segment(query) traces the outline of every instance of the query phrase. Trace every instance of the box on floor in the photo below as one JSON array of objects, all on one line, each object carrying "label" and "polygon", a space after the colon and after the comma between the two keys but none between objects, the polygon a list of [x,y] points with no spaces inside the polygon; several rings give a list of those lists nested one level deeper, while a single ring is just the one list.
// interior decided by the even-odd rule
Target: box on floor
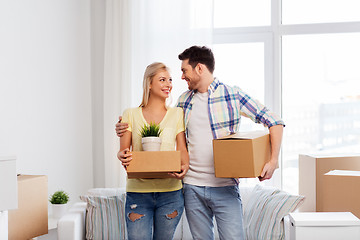
[{"label": "box on floor", "polygon": [[18,191],[18,209],[8,211],[8,238],[12,240],[19,240],[30,239],[48,233],[48,185],[47,176],[41,175],[20,175],[17,177]]},{"label": "box on floor", "polygon": [[325,174],[324,178],[323,193],[323,202],[321,202],[322,211],[330,212],[339,212],[346,211],[351,212],[360,219],[360,190],[360,171],[337,170],[333,170]]},{"label": "box on floor", "polygon": [[299,211],[303,212],[307,212],[326,211],[323,207],[324,201],[328,199],[324,197],[324,174],[330,171],[335,169],[344,170],[349,170],[360,171],[360,156],[339,156],[341,155],[334,156],[306,155],[299,155],[299,194],[305,196],[306,200],[303,205],[300,206]]},{"label": "box on floor", "polygon": [[360,220],[350,212],[296,212],[289,214],[290,222],[290,239],[293,240],[320,240],[318,239],[335,240],[343,239],[350,240],[356,240],[360,239]]}]

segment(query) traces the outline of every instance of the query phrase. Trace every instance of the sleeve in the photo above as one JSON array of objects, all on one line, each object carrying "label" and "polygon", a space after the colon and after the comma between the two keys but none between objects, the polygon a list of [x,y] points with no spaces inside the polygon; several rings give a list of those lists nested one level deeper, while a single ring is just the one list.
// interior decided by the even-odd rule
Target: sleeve
[{"label": "sleeve", "polygon": [[240,103],[240,107],[241,115],[242,115],[249,118],[256,123],[261,123],[265,126],[269,128],[272,126],[277,125],[285,125],[282,119],[276,114],[272,112],[265,106],[257,100],[252,98],[247,94],[240,89],[241,88],[236,88],[238,98]]},{"label": "sleeve", "polygon": [[126,109],[123,113],[122,118],[122,122],[127,123],[128,123],[128,127],[127,130],[131,132],[132,132],[132,120],[131,122],[132,116],[132,110],[130,109]]},{"label": "sleeve", "polygon": [[176,127],[176,135],[181,132],[184,131],[185,131],[184,122],[184,118],[183,109],[178,107],[176,109],[177,124]]}]

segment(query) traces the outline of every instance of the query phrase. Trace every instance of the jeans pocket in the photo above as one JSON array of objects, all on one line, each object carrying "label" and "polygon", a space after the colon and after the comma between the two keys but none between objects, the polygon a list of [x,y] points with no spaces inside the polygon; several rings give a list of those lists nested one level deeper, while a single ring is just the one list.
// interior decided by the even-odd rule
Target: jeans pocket
[{"label": "jeans pocket", "polygon": [[232,196],[237,198],[240,199],[241,199],[240,196],[240,194],[238,186],[227,186],[226,188],[227,192],[231,194]]}]

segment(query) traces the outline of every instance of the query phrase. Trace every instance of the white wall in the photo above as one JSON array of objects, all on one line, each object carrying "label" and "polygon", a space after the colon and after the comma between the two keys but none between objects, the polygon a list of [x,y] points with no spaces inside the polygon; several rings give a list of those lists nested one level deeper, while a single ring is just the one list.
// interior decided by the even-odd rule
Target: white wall
[{"label": "white wall", "polygon": [[78,196],[93,186],[92,127],[91,74],[90,27],[90,1],[84,0],[17,0],[17,1],[0,1],[0,124],[0,155],[17,155],[17,172],[27,174],[43,174],[48,176],[49,194],[59,189],[69,192],[73,202],[78,200]]}]

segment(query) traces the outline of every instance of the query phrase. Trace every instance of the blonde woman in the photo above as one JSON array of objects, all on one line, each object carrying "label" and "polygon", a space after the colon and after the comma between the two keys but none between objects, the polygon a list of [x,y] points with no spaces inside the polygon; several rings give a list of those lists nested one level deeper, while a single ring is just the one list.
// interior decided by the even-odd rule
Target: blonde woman
[{"label": "blonde woman", "polygon": [[183,110],[180,108],[171,108],[167,107],[166,102],[170,95],[172,88],[172,79],[170,75],[169,70],[163,63],[153,63],[146,68],[143,81],[143,98],[140,107],[124,110],[122,121],[128,123],[128,129],[120,139],[120,149],[118,157],[124,167],[128,166],[132,160],[130,149],[137,151],[141,151],[141,137],[139,133],[142,126],[153,122],[160,125],[162,132],[160,136],[162,140],[161,149],[163,151],[179,150],[181,154],[182,169],[181,173],[174,173],[163,179],[127,179],[127,189],[126,206],[125,210],[128,235],[128,240],[172,239],[184,209],[184,201],[181,180],[189,169],[189,159],[186,147],[183,117]]}]

